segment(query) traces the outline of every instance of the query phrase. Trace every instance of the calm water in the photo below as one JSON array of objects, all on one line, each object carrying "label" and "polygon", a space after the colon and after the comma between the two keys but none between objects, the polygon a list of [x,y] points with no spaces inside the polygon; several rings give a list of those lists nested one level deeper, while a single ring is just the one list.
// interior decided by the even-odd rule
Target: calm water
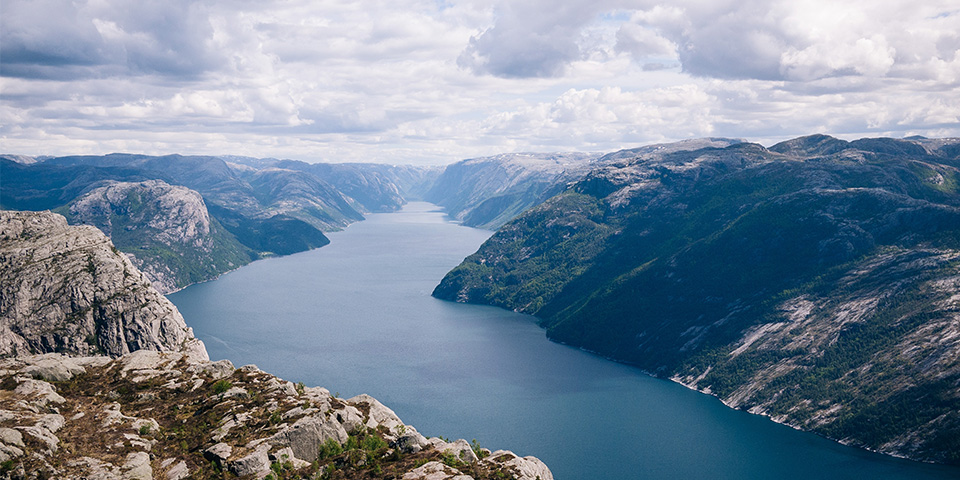
[{"label": "calm water", "polygon": [[370,215],[368,219],[330,236],[332,243],[318,250],[254,263],[211,282],[196,285],[170,296],[214,359],[228,358],[237,365],[252,364],[288,380],[322,386],[346,398],[363,392],[375,396],[425,435],[473,439],[493,449],[503,448],[544,459],[558,479],[807,479],[960,478],[960,469],[925,465],[862,451],[776,424],[765,419],[726,408],[715,399],[569,347],[551,343],[529,317],[494,308],[442,302],[429,295],[445,273],[478,247],[491,233],[452,224],[433,204],[413,203],[399,213]]}]

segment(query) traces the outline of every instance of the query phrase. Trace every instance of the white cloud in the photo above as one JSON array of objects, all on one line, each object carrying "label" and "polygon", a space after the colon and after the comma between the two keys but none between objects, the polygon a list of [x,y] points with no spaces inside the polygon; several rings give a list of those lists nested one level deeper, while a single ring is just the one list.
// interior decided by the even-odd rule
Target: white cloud
[{"label": "white cloud", "polygon": [[0,5],[0,145],[4,151],[29,154],[104,153],[115,150],[155,153],[229,153],[306,159],[443,163],[467,157],[517,150],[611,150],[650,142],[714,135],[772,140],[818,132],[852,135],[960,135],[960,8],[948,0],[918,3],[899,0],[832,2],[678,0],[673,2],[610,0],[533,1],[477,0],[449,3],[420,0],[357,2],[343,0],[227,1],[7,0]]}]

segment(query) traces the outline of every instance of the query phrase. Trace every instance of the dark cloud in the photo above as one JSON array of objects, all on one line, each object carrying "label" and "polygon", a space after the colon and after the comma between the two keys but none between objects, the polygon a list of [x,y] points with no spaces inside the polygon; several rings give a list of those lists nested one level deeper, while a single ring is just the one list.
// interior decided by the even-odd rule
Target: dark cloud
[{"label": "dark cloud", "polygon": [[195,76],[220,64],[210,41],[213,31],[201,4],[193,1],[149,0],[117,3],[112,5],[58,0],[4,0],[0,20],[0,75],[8,77],[57,79],[149,74],[173,76]]}]

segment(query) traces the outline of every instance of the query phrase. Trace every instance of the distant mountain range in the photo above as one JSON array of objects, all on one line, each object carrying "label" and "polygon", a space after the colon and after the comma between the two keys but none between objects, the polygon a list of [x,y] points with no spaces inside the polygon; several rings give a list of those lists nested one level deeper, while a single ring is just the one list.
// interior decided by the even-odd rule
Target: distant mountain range
[{"label": "distant mountain range", "polygon": [[508,222],[475,253],[447,275],[433,293],[441,299],[495,305],[537,316],[550,338],[629,363],[721,398],[729,405],[862,447],[928,461],[960,464],[960,252],[960,139],[866,139],[850,142],[818,135],[786,141],[768,149],[750,142],[689,150],[669,149],[618,152],[596,160],[597,167],[553,197]]},{"label": "distant mountain range", "polygon": [[117,247],[130,256],[159,290],[167,293],[210,278],[264,256],[295,253],[330,243],[323,232],[337,230],[363,218],[364,213],[397,211],[409,198],[419,198],[438,173],[438,169],[365,164],[309,165],[301,162],[235,157],[112,154],[104,156],[80,156],[36,158],[20,156],[0,156],[0,173],[3,185],[0,195],[1,208],[19,210],[53,210],[66,216],[71,222],[95,225],[111,237]]}]

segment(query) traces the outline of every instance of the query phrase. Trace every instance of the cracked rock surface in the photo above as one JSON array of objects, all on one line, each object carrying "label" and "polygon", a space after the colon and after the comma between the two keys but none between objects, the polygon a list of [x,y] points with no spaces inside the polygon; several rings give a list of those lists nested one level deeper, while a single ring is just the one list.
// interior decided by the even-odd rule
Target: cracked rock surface
[{"label": "cracked rock surface", "polygon": [[48,212],[28,212],[0,211],[0,277],[3,281],[0,291],[0,355],[22,355],[36,353],[59,352],[75,355],[101,354],[119,356],[137,350],[183,350],[206,359],[206,352],[171,302],[151,287],[150,283],[100,231],[90,226],[69,226],[63,216]]}]

